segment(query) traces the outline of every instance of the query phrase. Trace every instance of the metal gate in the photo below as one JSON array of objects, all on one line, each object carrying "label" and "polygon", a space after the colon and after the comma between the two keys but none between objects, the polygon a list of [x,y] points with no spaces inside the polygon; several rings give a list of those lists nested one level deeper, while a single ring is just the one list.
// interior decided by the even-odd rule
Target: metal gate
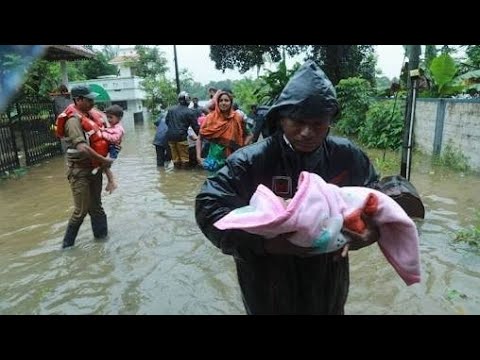
[{"label": "metal gate", "polygon": [[21,133],[22,140],[25,153],[26,166],[36,164],[46,159],[62,154],[62,149],[60,140],[55,135],[53,131],[55,120],[53,105],[52,101],[40,101],[37,99],[26,99],[21,102],[16,104],[18,119],[16,126]]},{"label": "metal gate", "polygon": [[30,166],[38,163],[46,159],[62,154],[62,148],[60,140],[56,137],[53,130],[55,121],[53,102],[52,101],[29,98],[13,104],[4,112],[0,114],[0,173],[13,170],[18,168],[22,165],[19,159],[19,153],[24,153],[25,161],[25,165]]},{"label": "metal gate", "polygon": [[19,168],[20,166],[15,138],[15,134],[9,117],[7,113],[0,113],[0,174],[5,172]]}]

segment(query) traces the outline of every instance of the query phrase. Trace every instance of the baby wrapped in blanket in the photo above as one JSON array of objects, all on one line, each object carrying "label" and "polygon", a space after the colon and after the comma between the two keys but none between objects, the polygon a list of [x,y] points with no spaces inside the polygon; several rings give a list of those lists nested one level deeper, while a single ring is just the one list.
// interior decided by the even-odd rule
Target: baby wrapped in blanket
[{"label": "baby wrapped in blanket", "polygon": [[343,227],[359,233],[363,232],[366,226],[361,217],[362,213],[371,216],[380,233],[378,244],[387,259],[404,281],[409,285],[420,281],[419,240],[415,224],[398,204],[388,196],[373,189],[362,187],[341,187],[327,183],[318,175],[307,172],[301,172],[298,182],[298,190],[290,202],[278,197],[269,189],[260,183],[250,201],[249,205],[232,211],[213,225],[219,229],[239,229],[268,238],[273,238],[281,234],[295,232],[288,240],[298,246],[315,248],[324,253],[332,252],[340,249],[349,241],[341,232]]}]

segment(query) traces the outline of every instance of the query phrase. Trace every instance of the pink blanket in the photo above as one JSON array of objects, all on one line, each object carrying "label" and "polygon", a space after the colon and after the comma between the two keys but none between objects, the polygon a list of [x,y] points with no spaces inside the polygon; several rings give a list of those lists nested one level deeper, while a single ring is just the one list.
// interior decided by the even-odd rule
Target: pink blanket
[{"label": "pink blanket", "polygon": [[219,229],[241,229],[251,233],[271,238],[284,233],[295,232],[289,239],[295,245],[305,247],[313,247],[325,253],[336,251],[345,245],[348,240],[340,231],[344,227],[360,233],[366,228],[361,218],[362,213],[372,216],[379,229],[380,235],[378,245],[387,259],[408,286],[420,280],[419,241],[416,226],[401,207],[390,197],[378,191],[363,187],[340,187],[327,183],[318,175],[302,171],[299,178],[297,192],[290,202],[276,196],[272,191],[263,185],[259,185],[248,206],[235,209],[214,224]]}]

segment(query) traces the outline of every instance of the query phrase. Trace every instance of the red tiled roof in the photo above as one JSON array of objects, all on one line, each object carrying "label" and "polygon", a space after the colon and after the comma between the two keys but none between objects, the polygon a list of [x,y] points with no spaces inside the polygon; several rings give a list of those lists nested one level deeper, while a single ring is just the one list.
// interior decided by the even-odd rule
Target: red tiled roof
[{"label": "red tiled roof", "polygon": [[85,59],[91,58],[95,56],[95,54],[92,50],[88,48],[83,45],[46,45],[47,49],[44,58],[45,60],[54,61],[66,60],[69,61]]}]

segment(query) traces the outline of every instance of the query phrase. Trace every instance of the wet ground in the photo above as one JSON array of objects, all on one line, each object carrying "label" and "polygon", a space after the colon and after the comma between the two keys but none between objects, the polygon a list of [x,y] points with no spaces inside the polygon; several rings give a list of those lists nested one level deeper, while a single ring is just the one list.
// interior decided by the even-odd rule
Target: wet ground
[{"label": "wet ground", "polygon": [[[64,174],[64,159],[60,157],[30,168],[26,176],[0,183],[0,314],[244,314],[232,258],[224,255],[207,241],[196,225],[193,212],[194,198],[206,175],[203,171],[167,171],[156,168],[154,148],[151,144],[154,129],[146,125],[129,129],[119,158],[113,168],[121,186],[114,193],[103,197],[104,206],[109,218],[110,235],[108,241],[94,241],[88,216],[81,228],[74,248],[67,251],[60,250],[67,221],[72,210],[70,190]],[[480,255],[465,245],[452,243],[455,232],[469,225],[480,200],[480,176],[461,176],[457,173],[431,168],[427,160],[416,162],[412,172],[412,179],[426,205],[426,220],[416,222],[420,231],[423,282],[407,288],[375,245],[351,254],[351,288],[346,310],[347,314],[480,314]]]}]

